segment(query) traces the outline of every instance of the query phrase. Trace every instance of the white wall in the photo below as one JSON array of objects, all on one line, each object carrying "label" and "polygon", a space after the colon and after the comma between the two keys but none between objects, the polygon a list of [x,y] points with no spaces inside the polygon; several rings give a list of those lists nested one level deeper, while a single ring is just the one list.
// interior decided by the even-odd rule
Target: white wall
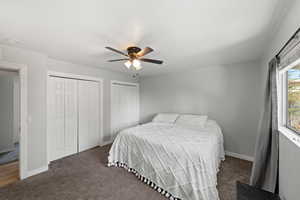
[{"label": "white wall", "polygon": [[231,152],[253,156],[255,140],[257,133],[261,95],[259,87],[261,86],[260,80],[260,64],[256,62],[238,64],[200,67],[191,71],[151,77],[141,78],[140,83],[141,107],[141,120],[144,122],[150,121],[155,113],[164,112],[207,114],[211,119],[215,119],[219,123],[223,130],[225,141],[225,149]]},{"label": "white wall", "polygon": [[46,96],[47,92],[46,81],[48,69],[52,71],[67,72],[75,74],[82,74],[92,76],[100,77],[104,79],[104,130],[106,136],[105,140],[109,140],[110,114],[110,100],[109,81],[110,79],[135,82],[130,75],[122,75],[122,74],[85,66],[71,64],[69,63],[50,59],[44,54],[4,45],[0,45],[0,49],[2,48],[4,60],[17,63],[28,65],[28,169],[29,171],[41,168],[47,166],[46,129]]},{"label": "white wall", "polygon": [[4,60],[28,65],[28,169],[29,171],[43,167],[47,164],[46,149],[46,78],[46,66],[47,56],[39,53],[24,50],[10,47],[6,46],[1,46],[3,50],[3,58]]},{"label": "white wall", "polygon": [[0,61],[3,57],[2,50],[0,47]]},{"label": "white wall", "polygon": [[[280,194],[283,200],[298,200],[300,192],[299,193],[300,172],[299,174],[300,164],[300,160],[298,159],[300,156],[300,149],[292,142],[287,140],[287,139],[284,135],[280,135],[280,145],[279,149],[280,153],[279,172],[279,186]],[[283,21],[280,25],[272,38],[271,37],[269,50],[267,51],[263,61],[262,66],[263,83],[267,82],[266,81],[268,65],[268,61],[275,55],[293,34],[300,26],[300,1],[295,1],[294,4],[287,13]]]},{"label": "white wall", "polygon": [[300,177],[299,173],[300,165],[300,148],[295,145],[292,141],[282,134],[280,134],[279,143],[280,141],[280,154],[279,152],[280,161],[279,159],[280,165],[280,171],[279,175],[280,185],[280,194],[282,198],[282,200],[299,200],[299,196],[300,194],[299,189]]}]

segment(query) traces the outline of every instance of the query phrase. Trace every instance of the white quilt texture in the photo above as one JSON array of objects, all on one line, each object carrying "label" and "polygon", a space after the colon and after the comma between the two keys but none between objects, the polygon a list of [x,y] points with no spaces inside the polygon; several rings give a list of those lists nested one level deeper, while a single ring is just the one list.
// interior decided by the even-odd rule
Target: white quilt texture
[{"label": "white quilt texture", "polygon": [[219,200],[217,188],[217,173],[219,169],[220,160],[224,160],[223,136],[220,128],[215,121],[209,120],[204,128],[198,129],[191,129],[174,124],[158,123],[150,123],[123,130],[117,136],[109,152],[108,163],[109,166],[116,166],[116,163],[122,163],[122,166],[128,169],[134,169],[135,173],[147,178],[148,184],[153,183],[164,190],[164,195],[171,199],[198,200]]}]

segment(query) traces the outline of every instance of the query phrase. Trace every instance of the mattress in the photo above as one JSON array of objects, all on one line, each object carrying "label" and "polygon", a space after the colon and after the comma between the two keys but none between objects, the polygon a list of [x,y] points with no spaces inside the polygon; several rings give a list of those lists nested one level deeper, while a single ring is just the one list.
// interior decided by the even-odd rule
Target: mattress
[{"label": "mattress", "polygon": [[204,128],[189,128],[175,124],[159,123],[149,123],[126,129],[120,132],[114,141],[110,150],[108,160],[108,166],[122,167],[135,174],[141,180],[169,199],[206,200],[219,200],[217,188],[217,174],[220,163],[224,158],[223,136],[220,128],[216,122],[209,119]]}]

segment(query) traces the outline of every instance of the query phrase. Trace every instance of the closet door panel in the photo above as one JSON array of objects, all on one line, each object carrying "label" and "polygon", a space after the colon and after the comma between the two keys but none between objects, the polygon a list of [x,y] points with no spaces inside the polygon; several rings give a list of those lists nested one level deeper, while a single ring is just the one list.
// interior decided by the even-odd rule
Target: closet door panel
[{"label": "closet door panel", "polygon": [[49,124],[48,123],[49,129],[50,151],[50,161],[55,160],[60,158],[64,156],[65,148],[65,141],[64,132],[65,132],[64,128],[65,116],[64,112],[65,108],[64,79],[61,78],[51,77],[49,79],[49,87],[50,91],[49,98]]},{"label": "closet door panel", "polygon": [[123,130],[123,129],[137,125],[139,121],[139,91],[137,86],[124,84],[125,85],[119,84],[112,84],[111,89],[112,94],[112,98],[111,102],[112,104],[111,109],[111,124],[112,138],[115,138],[119,131]]},{"label": "closet door panel", "polygon": [[89,148],[88,143],[89,145],[89,122],[88,117],[89,119],[88,100],[88,93],[89,95],[88,86],[88,82],[86,81],[78,81],[78,123],[79,121],[78,125],[79,131],[78,130],[79,138],[79,151],[83,151]]},{"label": "closet door panel", "polygon": [[130,97],[130,101],[129,105],[128,116],[130,116],[129,126],[134,126],[138,124],[139,122],[139,91],[138,87],[131,87],[127,89],[129,89]]},{"label": "closet door panel", "polygon": [[89,116],[89,140],[90,138],[89,143],[91,148],[99,145],[100,140],[99,127],[99,121],[100,117],[99,112],[99,83],[95,82],[90,82],[89,87],[89,100],[88,107],[90,115]]},{"label": "closet door panel", "polygon": [[[111,91],[111,105],[112,103],[111,110],[111,137],[114,139],[118,131],[118,123],[116,122],[120,122],[121,116],[120,107],[119,96],[119,92],[118,90],[119,88],[115,86],[112,86]],[[116,115],[116,113],[120,113],[119,115]]]},{"label": "closet door panel", "polygon": [[78,80],[65,78],[49,77],[48,106],[48,124],[49,154],[49,160],[51,161],[89,149],[99,145],[100,141],[100,130],[99,126],[100,120],[100,85],[98,82]]},{"label": "closet door panel", "polygon": [[79,117],[79,151],[83,151],[94,147],[99,145],[100,136],[99,133],[99,83],[90,81],[78,81],[78,103],[79,113],[78,111]]},{"label": "closet door panel", "polygon": [[78,108],[77,97],[77,80],[69,79],[65,79],[65,156],[71,155],[76,153],[79,151],[77,150],[78,144],[78,133],[77,135],[78,129],[77,131],[78,123],[78,111],[77,106]]}]

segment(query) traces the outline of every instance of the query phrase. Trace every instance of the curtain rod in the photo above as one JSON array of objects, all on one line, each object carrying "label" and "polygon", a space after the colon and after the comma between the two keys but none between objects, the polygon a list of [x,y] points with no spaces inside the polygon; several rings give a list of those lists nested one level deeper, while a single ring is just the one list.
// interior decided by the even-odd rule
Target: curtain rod
[{"label": "curtain rod", "polygon": [[282,53],[282,52],[288,45],[298,34],[300,32],[300,28],[297,29],[297,30],[289,39],[279,51],[276,55],[277,60],[278,59],[280,54]]}]

